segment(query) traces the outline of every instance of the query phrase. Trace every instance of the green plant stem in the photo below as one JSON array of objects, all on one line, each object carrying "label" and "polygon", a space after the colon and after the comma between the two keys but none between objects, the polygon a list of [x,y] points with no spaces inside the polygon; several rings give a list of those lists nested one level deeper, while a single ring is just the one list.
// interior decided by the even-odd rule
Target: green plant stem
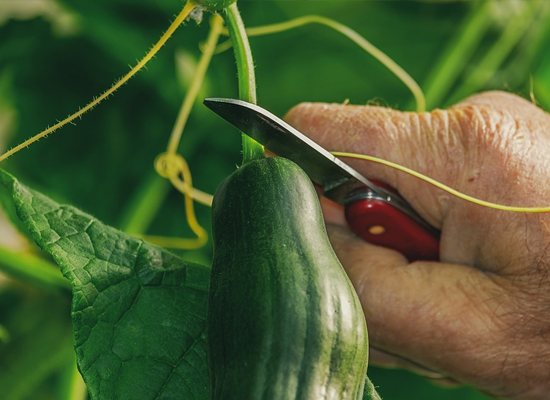
[{"label": "green plant stem", "polygon": [[436,107],[442,107],[444,101],[455,82],[483,38],[493,21],[490,15],[491,5],[492,1],[484,1],[479,5],[472,9],[455,35],[439,58],[435,63],[429,76],[426,81],[425,90],[427,109],[430,110]]},{"label": "green plant stem", "polygon": [[328,27],[348,38],[380,62],[408,87],[415,99],[416,103],[416,110],[419,112],[425,111],[426,107],[424,94],[419,86],[416,82],[407,72],[388,56],[358,33],[345,25],[328,18],[316,15],[310,15],[284,22],[265,26],[247,29],[246,31],[249,36],[256,36],[277,33],[296,28],[310,24],[317,24]]},{"label": "green plant stem", "polygon": [[449,101],[454,102],[459,101],[484,87],[488,80],[493,76],[503,63],[516,45],[525,34],[534,17],[535,13],[538,9],[538,2],[536,7],[529,2],[522,3],[523,7],[521,14],[511,20],[501,35],[475,69],[466,79],[464,83],[451,95]]},{"label": "green plant stem", "polygon": [[[147,177],[131,199],[126,209],[119,225],[120,229],[130,234],[137,235],[145,234],[158,212],[170,190],[170,186],[167,180],[160,177],[156,173]],[[183,132],[193,105],[195,103],[217,44],[222,28],[222,19],[218,16],[214,16],[211,22],[211,29],[206,44],[203,48],[203,53],[194,74],[191,85],[181,106],[167,146],[167,152],[175,154],[178,150]]]},{"label": "green plant stem", "polygon": [[95,107],[104,100],[108,98],[140,71],[154,56],[164,45],[172,35],[197,5],[193,2],[188,2],[160,39],[135,67],[119,80],[114,83],[112,87],[99,96],[95,98],[83,108],[61,121],[11,149],[0,156],[0,163],[19,151],[29,146],[38,140],[54,132],[65,125],[80,117]]},{"label": "green plant stem", "polygon": [[63,290],[64,291],[70,291],[71,287],[70,283],[63,277],[56,266],[34,255],[17,253],[0,246],[0,271],[16,279],[33,284],[41,286],[43,288],[55,291]]},{"label": "green plant stem", "polygon": [[[229,34],[233,44],[235,57],[237,65],[239,84],[239,96],[241,100],[256,104],[257,100],[256,93],[256,86],[253,59],[248,39],[243,22],[236,4],[236,2],[224,10],[223,17],[228,28]],[[243,164],[253,160],[265,157],[265,152],[262,146],[244,133],[242,136],[243,148]]]}]

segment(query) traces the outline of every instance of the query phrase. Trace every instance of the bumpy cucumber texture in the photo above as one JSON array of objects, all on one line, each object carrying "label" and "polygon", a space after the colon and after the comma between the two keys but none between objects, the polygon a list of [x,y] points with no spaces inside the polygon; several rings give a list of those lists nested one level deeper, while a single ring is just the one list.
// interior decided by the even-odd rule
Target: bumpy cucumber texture
[{"label": "bumpy cucumber texture", "polygon": [[214,259],[212,268],[208,323],[208,339],[212,392],[212,399],[221,400],[324,400],[362,400],[368,357],[368,340],[364,315],[355,291],[328,241],[316,193],[307,175],[294,163],[282,158],[269,158],[250,162],[241,167],[221,184],[216,193],[213,206]]}]

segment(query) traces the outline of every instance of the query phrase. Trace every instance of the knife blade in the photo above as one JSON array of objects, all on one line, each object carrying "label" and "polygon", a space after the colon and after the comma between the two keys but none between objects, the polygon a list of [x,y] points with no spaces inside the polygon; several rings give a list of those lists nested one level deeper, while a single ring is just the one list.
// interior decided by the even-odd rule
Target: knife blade
[{"label": "knife blade", "polygon": [[203,101],[206,106],[237,128],[277,155],[287,158],[295,162],[305,171],[312,181],[322,186],[326,197],[345,207],[349,194],[359,187],[366,186],[378,197],[387,201],[416,219],[420,219],[414,210],[399,196],[375,184],[356,170],[333,155],[328,151],[272,113],[257,105],[236,99],[220,98],[208,98]]},{"label": "knife blade", "polygon": [[[407,223],[402,214],[416,222],[407,235],[400,235],[398,225],[390,223],[394,236],[405,242],[410,235],[425,237],[418,244],[430,248],[431,256],[413,255],[408,259],[434,259],[433,255],[436,244],[431,238],[435,238],[438,247],[438,232],[421,218],[411,206],[395,192],[388,190],[374,183],[356,170],[333,155],[328,151],[272,113],[257,105],[240,100],[227,98],[206,98],[203,103],[210,109],[237,128],[277,155],[292,160],[302,168],[312,181],[322,186],[324,196],[347,208],[346,216],[353,214],[354,219],[364,221],[364,215],[370,214],[368,220],[372,220],[372,213],[387,214],[386,218],[373,218],[387,223],[387,218],[399,222],[407,228]],[[371,234],[370,228],[359,227],[352,220],[350,224],[358,234],[370,242],[383,240],[382,245],[395,248],[406,246],[409,254],[415,253],[415,237],[409,245],[392,246],[392,239],[386,244],[387,238],[377,237],[380,233]],[[371,225],[378,229],[380,225]],[[395,213],[392,209],[399,210]],[[386,228],[380,231],[384,233]]]}]

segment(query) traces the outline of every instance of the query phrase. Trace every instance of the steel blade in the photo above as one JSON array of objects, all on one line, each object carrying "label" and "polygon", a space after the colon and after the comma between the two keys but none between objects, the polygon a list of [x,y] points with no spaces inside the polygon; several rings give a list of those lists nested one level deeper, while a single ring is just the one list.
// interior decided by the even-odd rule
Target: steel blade
[{"label": "steel blade", "polygon": [[412,208],[401,198],[376,185],[357,171],[333,155],[328,151],[278,117],[261,107],[241,100],[222,98],[208,98],[203,101],[206,106],[237,128],[277,155],[287,158],[293,161],[303,169],[313,182],[323,186],[325,196],[338,203],[343,205],[351,192],[358,187],[367,187],[379,196],[417,219],[418,217]]}]

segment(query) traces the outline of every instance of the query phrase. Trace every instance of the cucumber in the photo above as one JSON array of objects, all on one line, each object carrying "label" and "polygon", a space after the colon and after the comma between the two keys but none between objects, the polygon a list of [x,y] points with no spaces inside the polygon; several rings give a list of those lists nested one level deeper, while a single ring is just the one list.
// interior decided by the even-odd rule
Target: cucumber
[{"label": "cucumber", "polygon": [[362,399],[368,359],[368,340],[365,319],[359,300],[327,237],[317,194],[307,175],[294,162],[281,158],[269,158],[249,162],[223,181],[215,195],[212,214],[213,224],[214,255],[210,286],[207,333],[212,393],[212,400],[258,400],[322,399],[349,400]]}]

